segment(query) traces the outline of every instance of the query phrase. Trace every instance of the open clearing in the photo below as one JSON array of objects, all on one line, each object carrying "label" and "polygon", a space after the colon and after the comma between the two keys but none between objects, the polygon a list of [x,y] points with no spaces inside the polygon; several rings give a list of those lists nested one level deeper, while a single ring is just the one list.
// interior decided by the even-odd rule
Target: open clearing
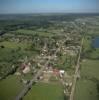
[{"label": "open clearing", "polygon": [[75,94],[75,100],[98,100],[98,93],[97,89],[96,84],[93,79],[99,79],[99,61],[97,60],[84,60],[86,61],[82,62],[81,67],[81,77],[77,82]]},{"label": "open clearing", "polygon": [[36,83],[38,84],[34,85],[27,95],[24,97],[24,100],[64,100],[63,91],[62,86],[60,84],[56,83],[46,83],[48,84],[44,83]]},{"label": "open clearing", "polygon": [[28,35],[32,36],[38,34],[36,35],[43,36],[49,36],[50,37],[54,35],[56,33],[52,33],[41,31],[36,31],[23,29],[19,29],[19,30],[13,32],[11,32],[15,34]]},{"label": "open clearing", "polygon": [[5,80],[4,78],[1,82],[0,80],[0,100],[13,100],[18,93],[20,92],[23,87],[23,86],[20,82],[17,76],[13,75],[8,76]]}]

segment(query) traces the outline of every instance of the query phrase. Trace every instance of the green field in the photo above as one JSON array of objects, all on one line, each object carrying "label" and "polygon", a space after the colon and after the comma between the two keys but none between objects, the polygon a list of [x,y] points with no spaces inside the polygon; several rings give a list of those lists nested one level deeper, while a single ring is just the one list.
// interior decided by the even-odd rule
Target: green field
[{"label": "green field", "polygon": [[99,100],[98,94],[99,96],[97,89],[96,83],[95,83],[94,79],[98,79],[99,81],[99,61],[97,60],[84,60],[86,61],[82,62],[81,67],[81,77],[77,82],[75,94],[75,100]]},{"label": "green field", "polygon": [[[28,43],[28,42],[19,42],[18,44],[17,42],[12,42],[12,41],[3,41],[3,42],[0,42],[0,46],[2,46],[3,44],[4,48],[0,48],[0,51],[4,55],[5,54],[5,55],[13,55],[15,52],[18,57],[18,53],[22,55],[24,54],[26,56],[26,55],[28,56],[28,55],[31,55],[31,54],[33,55],[34,54],[37,52],[33,51],[33,50],[31,50],[31,45],[32,45],[32,43]],[[5,52],[3,53],[3,52]],[[9,51],[10,51],[10,52]],[[9,53],[8,52],[9,52]],[[8,56],[7,56],[8,57]]]},{"label": "green field", "polygon": [[48,84],[44,83],[37,83],[37,84],[33,86],[29,93],[24,97],[24,100],[64,100],[63,91],[63,89],[61,85],[56,83],[46,83]]},{"label": "green field", "polygon": [[95,60],[99,59],[99,48],[94,48],[92,45],[92,41],[93,43],[92,38],[91,36],[86,36],[84,39],[83,48],[84,46],[83,51],[84,56],[83,54],[84,58],[86,58]]},{"label": "green field", "polygon": [[20,43],[9,41],[4,41],[0,42],[0,76],[2,76],[10,72],[10,71],[12,67],[10,67],[14,64],[16,67],[17,65],[16,64],[19,59],[22,59],[27,56],[28,57],[35,56],[37,53],[35,49],[35,52],[32,48],[31,50],[31,45],[33,44],[26,42],[18,42]]},{"label": "green field", "polygon": [[99,59],[99,48],[96,48],[96,49],[92,51],[89,55],[90,58],[93,59]]},{"label": "green field", "polygon": [[97,93],[96,84],[93,82],[89,80],[82,80],[82,79],[78,81],[76,85],[75,97],[74,100],[99,100],[99,98],[97,96],[98,94]]},{"label": "green field", "polygon": [[31,45],[30,44],[26,42],[27,43],[23,42],[18,42],[20,43],[8,41],[2,41],[4,42],[0,42],[0,45],[3,45],[7,48],[11,48],[18,49],[16,48],[21,47],[23,49],[27,48]]},{"label": "green field", "polygon": [[88,30],[88,35],[87,33],[84,39],[82,57],[83,55],[83,59],[81,63],[80,75],[81,75],[80,79],[78,80],[76,85],[75,96],[74,95],[75,100],[99,100],[99,92],[97,87],[97,83],[96,80],[99,80],[99,48],[93,48],[92,43],[93,36],[94,37],[98,35],[99,35],[99,30],[97,30],[97,34],[96,35],[96,30],[93,29],[97,26],[95,26],[93,27],[92,25],[92,29]]},{"label": "green field", "polygon": [[12,76],[13,75],[9,76],[5,79],[4,78],[1,82],[0,80],[0,100],[14,100],[16,96],[21,90],[23,87],[23,86],[20,82],[18,77],[14,75]]},{"label": "green field", "polygon": [[86,61],[82,63],[81,72],[82,77],[83,76],[87,76],[94,77],[98,79],[99,79],[99,60],[84,60]]},{"label": "green field", "polygon": [[36,31],[24,29],[20,29],[18,30],[17,30],[11,33],[14,33],[12,34],[23,35],[31,35],[29,36],[37,35],[46,37],[46,36],[50,37],[56,35],[53,33],[51,33],[43,31],[38,31],[34,30]]}]

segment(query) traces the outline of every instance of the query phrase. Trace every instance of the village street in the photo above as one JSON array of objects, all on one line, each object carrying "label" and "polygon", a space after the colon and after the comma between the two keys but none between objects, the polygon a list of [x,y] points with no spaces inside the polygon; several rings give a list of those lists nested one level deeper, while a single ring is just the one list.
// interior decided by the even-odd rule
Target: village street
[{"label": "village street", "polygon": [[55,53],[55,55],[54,53],[52,57],[47,57],[49,58],[47,62],[43,65],[41,65],[41,69],[39,70],[38,71],[33,78],[33,79],[30,80],[29,84],[26,85],[20,93],[16,96],[15,100],[19,100],[23,98],[27,93],[29,90],[30,89],[31,89],[33,84],[35,84],[35,82],[36,82],[38,77],[42,74],[43,70],[47,67],[51,59],[55,59],[54,58],[59,50],[61,49],[59,48],[58,48]]}]

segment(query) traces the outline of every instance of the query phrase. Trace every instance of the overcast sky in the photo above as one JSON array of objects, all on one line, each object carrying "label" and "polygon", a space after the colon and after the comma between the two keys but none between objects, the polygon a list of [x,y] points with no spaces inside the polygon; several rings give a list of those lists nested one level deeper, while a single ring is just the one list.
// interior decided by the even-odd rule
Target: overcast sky
[{"label": "overcast sky", "polygon": [[75,13],[90,12],[88,13],[95,12],[99,12],[99,0],[0,0],[0,14],[11,13],[43,13],[48,12],[46,13],[53,12],[60,12],[69,13],[73,13],[77,12]]}]

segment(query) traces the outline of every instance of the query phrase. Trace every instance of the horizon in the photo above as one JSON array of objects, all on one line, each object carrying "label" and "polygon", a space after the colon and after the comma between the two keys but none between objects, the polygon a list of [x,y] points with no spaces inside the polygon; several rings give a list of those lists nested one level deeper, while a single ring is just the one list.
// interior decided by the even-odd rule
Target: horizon
[{"label": "horizon", "polygon": [[41,0],[43,1],[39,0],[27,0],[29,1],[25,0],[0,0],[0,14],[21,14],[36,13],[99,13],[99,0],[74,0],[76,1],[72,0]]},{"label": "horizon", "polygon": [[40,12],[30,13],[26,12],[28,13],[0,13],[0,15],[37,15],[35,14],[39,15],[39,14],[43,15],[52,14],[52,15],[59,14],[64,14],[68,15],[73,14],[99,14],[99,12],[67,12],[69,13],[63,12]]}]

